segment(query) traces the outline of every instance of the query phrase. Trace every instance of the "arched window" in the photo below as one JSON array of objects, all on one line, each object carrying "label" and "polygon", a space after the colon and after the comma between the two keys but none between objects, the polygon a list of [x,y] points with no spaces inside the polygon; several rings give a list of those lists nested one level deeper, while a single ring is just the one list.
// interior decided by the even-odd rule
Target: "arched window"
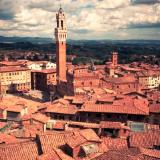
[{"label": "arched window", "polygon": [[59,29],[59,21],[57,19],[57,26]]},{"label": "arched window", "polygon": [[63,20],[61,20],[61,26],[63,29]]}]

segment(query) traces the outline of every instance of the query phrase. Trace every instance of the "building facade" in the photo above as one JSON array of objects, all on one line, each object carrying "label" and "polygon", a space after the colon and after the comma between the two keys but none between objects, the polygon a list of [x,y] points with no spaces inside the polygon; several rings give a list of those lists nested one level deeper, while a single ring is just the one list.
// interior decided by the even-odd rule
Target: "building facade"
[{"label": "building facade", "polygon": [[29,69],[25,67],[17,67],[19,66],[14,67],[10,67],[6,66],[8,67],[1,67],[0,70],[0,77],[1,89],[1,93],[7,93],[21,91],[29,91],[31,88],[31,73],[30,69]]},{"label": "building facade", "polygon": [[36,70],[51,69],[56,69],[56,64],[48,61],[28,61],[27,63],[27,67],[32,70]]},{"label": "building facade", "polygon": [[38,71],[40,70],[38,70],[32,71],[31,75],[31,79],[32,89],[35,89],[43,91],[49,91],[53,89],[53,88],[56,84],[57,83],[56,78],[56,70],[52,69],[47,69],[43,70]]}]

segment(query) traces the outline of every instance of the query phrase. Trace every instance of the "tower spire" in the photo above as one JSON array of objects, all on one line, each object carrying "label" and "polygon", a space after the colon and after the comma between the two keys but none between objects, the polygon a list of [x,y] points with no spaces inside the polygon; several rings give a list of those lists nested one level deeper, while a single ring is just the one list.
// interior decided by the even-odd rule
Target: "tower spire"
[{"label": "tower spire", "polygon": [[61,3],[60,4],[59,13],[63,13],[63,11]]}]

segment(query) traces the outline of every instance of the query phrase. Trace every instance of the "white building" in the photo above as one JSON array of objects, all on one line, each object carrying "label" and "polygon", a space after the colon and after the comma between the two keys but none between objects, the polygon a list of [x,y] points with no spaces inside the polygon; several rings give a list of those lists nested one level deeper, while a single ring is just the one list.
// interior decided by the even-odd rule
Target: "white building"
[{"label": "white building", "polygon": [[53,69],[51,68],[56,69],[56,64],[48,61],[28,61],[27,64],[28,68],[32,70],[36,70],[49,69]]}]

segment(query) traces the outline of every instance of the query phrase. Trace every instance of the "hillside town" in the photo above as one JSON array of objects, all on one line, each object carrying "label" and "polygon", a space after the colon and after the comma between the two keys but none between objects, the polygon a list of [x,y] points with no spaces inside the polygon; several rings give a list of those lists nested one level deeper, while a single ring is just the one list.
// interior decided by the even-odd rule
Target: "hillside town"
[{"label": "hillside town", "polygon": [[55,29],[56,51],[56,63],[49,61],[42,61],[20,60],[10,61],[7,56],[4,56],[4,60],[0,62],[0,160],[156,160],[160,159],[160,66],[139,62],[133,62],[129,64],[123,64],[119,63],[119,53],[113,50],[110,54],[110,60],[103,65],[95,65],[92,61],[86,65],[72,65],[73,56],[67,57],[71,60],[67,63],[66,48],[67,33],[66,16],[61,6],[56,16],[57,25]]}]

